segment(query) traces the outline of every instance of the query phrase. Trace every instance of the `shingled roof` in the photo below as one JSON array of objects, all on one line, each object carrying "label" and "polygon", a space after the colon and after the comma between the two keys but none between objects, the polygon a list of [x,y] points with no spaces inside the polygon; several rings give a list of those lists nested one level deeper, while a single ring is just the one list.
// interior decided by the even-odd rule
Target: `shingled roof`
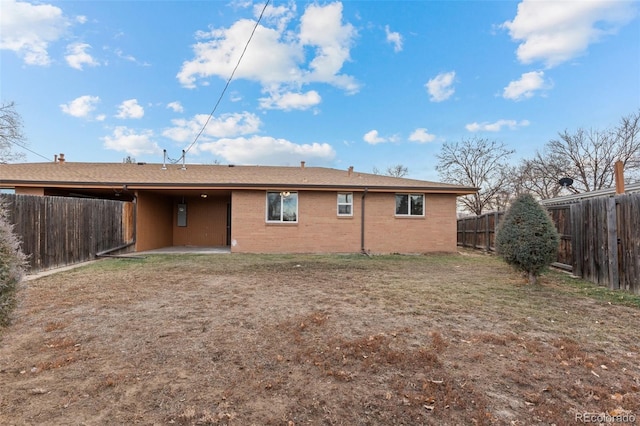
[{"label": "shingled roof", "polygon": [[102,188],[125,185],[130,189],[194,189],[198,188],[219,189],[286,188],[329,190],[365,189],[382,192],[405,190],[462,195],[474,193],[477,188],[420,180],[392,177],[347,170],[319,167],[239,166],[228,165],[162,164],[140,163],[90,163],[65,161],[61,162],[0,164],[0,188],[27,187],[65,187]]}]

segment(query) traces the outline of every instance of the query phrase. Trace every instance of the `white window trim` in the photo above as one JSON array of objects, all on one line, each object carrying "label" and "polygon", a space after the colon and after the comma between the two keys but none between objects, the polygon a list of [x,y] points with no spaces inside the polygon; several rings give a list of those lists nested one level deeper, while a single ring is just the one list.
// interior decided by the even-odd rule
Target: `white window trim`
[{"label": "white window trim", "polygon": [[[353,215],[353,193],[351,192],[338,192],[337,195],[337,216],[342,217],[352,217]],[[349,203],[341,203],[338,201],[340,195],[351,195],[351,202]],[[340,206],[346,206],[346,205],[350,206],[350,213],[348,214],[340,213]]]},{"label": "white window trim", "polygon": [[[426,211],[426,197],[424,193],[394,193],[394,212],[396,217],[405,218],[409,218],[414,217],[416,218],[425,217]],[[395,195],[408,195],[408,214],[401,214],[395,213],[396,208],[395,201]],[[418,195],[422,196],[423,203],[422,210],[422,214],[420,215],[411,214],[411,196],[416,196],[414,195]]]},{"label": "white window trim", "polygon": [[[299,214],[298,212],[299,208],[299,195],[298,191],[284,191],[270,190],[265,192],[265,222],[271,224],[298,224]],[[295,210],[296,220],[294,221],[286,221],[282,220],[283,208],[284,197],[282,196],[285,194],[296,194],[297,199],[296,206],[296,212]],[[269,220],[269,200],[268,193],[280,193],[281,197],[281,203],[280,208],[281,220]]]}]

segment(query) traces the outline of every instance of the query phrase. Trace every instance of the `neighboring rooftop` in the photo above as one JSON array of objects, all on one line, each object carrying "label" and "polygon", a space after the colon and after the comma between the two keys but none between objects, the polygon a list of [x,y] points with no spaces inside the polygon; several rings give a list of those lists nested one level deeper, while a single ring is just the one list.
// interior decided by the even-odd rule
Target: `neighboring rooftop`
[{"label": "neighboring rooftop", "polygon": [[217,165],[129,163],[92,163],[57,161],[58,162],[32,163],[0,164],[0,188],[70,186],[93,188],[120,186],[126,185],[129,189],[178,188],[206,188],[210,189],[257,188],[277,187],[282,188],[349,189],[367,189],[372,191],[415,190],[463,195],[476,192],[476,188],[429,181],[401,178],[358,172],[351,167],[347,170],[319,167],[306,167],[303,162],[299,167]]},{"label": "neighboring rooftop", "polygon": [[[616,195],[616,187],[581,193],[573,194],[542,200],[539,203],[545,206],[565,205],[579,202],[586,199],[602,197],[612,197]],[[640,192],[640,181],[625,185],[625,194]]]}]

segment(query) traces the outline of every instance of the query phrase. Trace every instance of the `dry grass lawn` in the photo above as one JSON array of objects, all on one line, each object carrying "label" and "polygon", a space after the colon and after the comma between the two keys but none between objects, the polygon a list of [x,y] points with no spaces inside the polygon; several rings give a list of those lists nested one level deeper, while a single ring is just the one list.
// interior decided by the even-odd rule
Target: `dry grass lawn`
[{"label": "dry grass lawn", "polygon": [[274,256],[224,255],[150,256],[143,260],[111,259],[25,283],[13,324],[0,335],[0,424],[84,424],[387,425],[575,424],[576,413],[589,412],[640,416],[640,298],[601,290],[590,296],[589,287],[559,272],[546,273],[539,288],[527,287],[526,280],[495,257],[469,252],[456,255],[404,256]]}]

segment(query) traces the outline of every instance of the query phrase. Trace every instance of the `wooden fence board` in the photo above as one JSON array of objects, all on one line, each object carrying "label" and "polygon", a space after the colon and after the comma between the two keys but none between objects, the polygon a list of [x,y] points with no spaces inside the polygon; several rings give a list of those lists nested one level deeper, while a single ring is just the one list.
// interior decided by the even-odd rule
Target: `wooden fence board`
[{"label": "wooden fence board", "polygon": [[609,285],[611,289],[620,289],[619,276],[618,248],[617,223],[616,198],[609,198],[607,201],[607,208],[606,212],[607,216],[607,244],[608,248],[607,253],[607,266],[609,274]]},{"label": "wooden fence board", "polygon": [[14,230],[22,242],[23,252],[29,256],[30,273],[94,259],[96,253],[127,244],[135,240],[135,208],[134,203],[111,200],[87,199],[61,197],[2,194],[8,205],[9,219],[14,225]]},{"label": "wooden fence board", "polygon": [[623,195],[625,196],[619,196],[618,213],[618,232],[620,273],[620,288],[639,293],[640,282],[640,196]]},{"label": "wooden fence board", "polygon": [[566,265],[566,269],[572,266],[573,260],[573,254],[571,220],[570,208],[566,207],[550,207],[548,210],[556,227],[558,233],[560,237],[560,243],[556,262],[562,265]]},{"label": "wooden fence board", "polygon": [[585,257],[583,253],[584,241],[584,235],[582,219],[584,210],[581,204],[574,204],[570,206],[572,226],[571,228],[572,250],[572,254],[573,258],[572,263],[572,272],[577,276],[583,276],[584,273],[583,268],[584,263],[583,261]]}]

